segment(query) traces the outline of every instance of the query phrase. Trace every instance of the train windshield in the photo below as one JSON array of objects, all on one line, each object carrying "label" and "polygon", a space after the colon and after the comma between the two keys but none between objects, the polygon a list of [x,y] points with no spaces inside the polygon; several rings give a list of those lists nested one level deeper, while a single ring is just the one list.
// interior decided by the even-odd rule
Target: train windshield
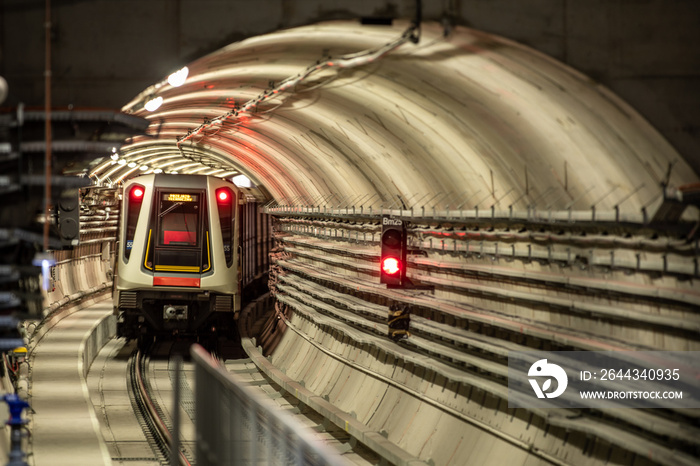
[{"label": "train windshield", "polygon": [[195,194],[182,194],[162,193],[160,211],[158,220],[159,228],[159,233],[158,244],[161,246],[198,246],[199,219],[200,215],[199,196]]}]

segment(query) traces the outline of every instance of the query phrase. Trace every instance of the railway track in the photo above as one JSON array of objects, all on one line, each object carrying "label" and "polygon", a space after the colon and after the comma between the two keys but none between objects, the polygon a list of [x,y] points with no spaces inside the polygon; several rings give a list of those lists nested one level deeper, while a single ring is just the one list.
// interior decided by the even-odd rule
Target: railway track
[{"label": "railway track", "polygon": [[[144,354],[137,349],[135,342],[126,343],[122,340],[113,339],[103,349],[93,364],[89,377],[89,383],[92,388],[92,395],[103,435],[112,455],[112,463],[137,466],[171,465],[170,450],[174,408],[173,394],[176,366],[169,356],[173,345],[161,345]],[[180,428],[181,436],[179,446],[178,464],[185,465],[194,464],[195,455],[192,423],[194,411],[187,406],[187,401],[192,399],[192,368],[184,365],[181,370],[179,385],[181,389]]]},{"label": "railway track", "polygon": [[[129,361],[129,369],[128,376],[136,415],[143,427],[145,435],[152,445],[153,450],[158,452],[158,458],[166,464],[172,464],[172,454],[171,449],[173,444],[174,422],[166,407],[162,398],[155,393],[152,386],[151,379],[148,375],[150,359],[137,349],[132,355]],[[195,453],[189,446],[191,442],[186,442],[181,445],[178,439],[178,447],[177,462],[183,466],[190,466],[194,463]],[[186,381],[177,379],[172,382],[189,387]],[[193,411],[190,415],[190,420],[193,420]],[[172,373],[169,367],[166,372]],[[169,364],[170,358],[165,362]]]},{"label": "railway track", "polygon": [[[173,429],[173,393],[175,385],[179,385],[180,397],[181,439],[178,460],[181,465],[195,464],[196,458],[194,432],[194,368],[191,362],[183,363],[180,380],[175,377],[175,363],[170,354],[174,348],[167,344],[156,345],[147,355],[139,352],[134,345],[113,340],[106,348],[96,367],[94,377],[111,377],[122,371],[127,382],[124,386],[126,391],[119,398],[128,396],[134,417],[129,423],[131,431],[117,438],[119,431],[124,431],[124,427],[119,427],[119,417],[123,412],[105,405],[104,400],[116,397],[104,389],[104,385],[97,384],[103,391],[92,396],[103,400],[98,408],[104,431],[109,431],[112,437],[107,439],[113,453],[112,459],[115,464],[134,465],[170,465],[171,433]],[[279,408],[288,412],[300,423],[315,432],[315,436],[340,454],[346,464],[360,465],[379,464],[381,457],[356,441],[353,437],[322,416],[307,407],[265,375],[250,359],[234,359],[220,362],[230,372],[237,374],[256,392],[274,402]],[[174,352],[181,354],[187,350],[181,346]],[[137,445],[141,454],[133,454]],[[138,426],[139,432],[134,431]]]}]

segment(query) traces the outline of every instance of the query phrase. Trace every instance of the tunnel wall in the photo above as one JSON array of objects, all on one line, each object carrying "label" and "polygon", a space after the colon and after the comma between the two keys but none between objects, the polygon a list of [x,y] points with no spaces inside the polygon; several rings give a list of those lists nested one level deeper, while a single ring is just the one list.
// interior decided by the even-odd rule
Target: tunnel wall
[{"label": "tunnel wall", "polygon": [[37,323],[29,321],[25,324],[31,338],[38,338],[57,321],[67,314],[88,306],[111,295],[114,271],[115,244],[118,219],[118,211],[112,209],[116,207],[115,190],[108,190],[87,188],[81,192],[80,237],[79,244],[71,248],[50,251],[54,261],[50,273],[47,290],[42,290],[44,302],[43,319]]},{"label": "tunnel wall", "polygon": [[112,265],[111,241],[106,240],[81,246],[72,251],[55,251],[56,264],[51,270],[50,289],[45,294],[45,301],[47,305],[44,312],[45,316],[65,306],[75,306],[87,299],[95,299],[110,295],[113,274]]},{"label": "tunnel wall", "polygon": [[[698,350],[697,252],[683,240],[674,244],[680,249],[670,253],[673,237],[636,227],[637,235],[588,222],[530,223],[502,218],[410,218],[409,242],[423,253],[409,257],[407,274],[415,284],[435,286],[431,289],[388,289],[378,282],[380,220],[339,208],[322,220],[317,212],[306,216],[292,209],[285,215],[278,211],[275,237],[277,241],[270,283],[277,302],[277,322],[257,335],[271,363],[316,396],[326,400],[428,464],[676,464],[694,464],[692,440],[683,433],[688,429],[696,433],[690,413],[675,409],[673,422],[660,410],[541,410],[509,407],[506,378],[510,351]],[[397,343],[388,338],[387,324],[390,306],[398,304],[410,308],[410,337]]]}]

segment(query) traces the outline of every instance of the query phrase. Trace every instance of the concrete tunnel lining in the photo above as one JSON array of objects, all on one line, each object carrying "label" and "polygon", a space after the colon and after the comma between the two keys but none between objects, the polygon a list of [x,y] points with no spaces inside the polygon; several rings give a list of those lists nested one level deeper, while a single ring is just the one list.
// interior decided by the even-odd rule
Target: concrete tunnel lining
[{"label": "concrete tunnel lining", "polygon": [[[677,186],[697,181],[697,176],[662,137],[630,107],[590,79],[540,53],[499,37],[458,26],[446,39],[439,24],[423,24],[419,44],[406,43],[372,63],[343,71],[327,84],[303,93],[289,93],[264,104],[264,108],[224,122],[196,139],[183,143],[181,149],[209,155],[220,165],[244,173],[268,190],[279,203],[291,202],[308,205],[333,193],[335,203],[374,194],[375,207],[423,197],[425,202],[439,192],[444,203],[471,205],[483,201],[482,210],[497,202],[501,208],[525,209],[529,204],[556,209],[587,209],[596,202],[598,209],[610,209],[624,200],[623,209],[637,210],[660,196],[659,183],[672,163],[670,184]],[[145,147],[158,146],[145,160],[179,152],[174,141],[205,121],[243,104],[255,95],[328,54],[333,55],[375,49],[400,36],[407,25],[365,26],[350,22],[331,22],[277,32],[233,44],[192,63],[188,80],[182,87],[152,85],[123,109],[153,121],[147,137],[139,137],[120,151],[127,160]],[[163,106],[153,114],[137,108],[145,98],[155,93],[165,98]]]}]

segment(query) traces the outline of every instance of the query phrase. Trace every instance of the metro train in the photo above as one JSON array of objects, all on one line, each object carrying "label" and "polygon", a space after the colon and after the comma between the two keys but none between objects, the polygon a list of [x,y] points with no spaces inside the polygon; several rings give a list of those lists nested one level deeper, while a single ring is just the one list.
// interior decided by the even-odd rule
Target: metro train
[{"label": "metro train", "polygon": [[117,317],[117,336],[142,343],[160,339],[177,337],[202,339],[230,336],[235,332],[235,320],[247,295],[260,293],[259,288],[267,283],[268,254],[271,240],[269,216],[260,212],[260,192],[238,187],[229,181],[211,176],[195,175],[150,174],[133,178],[124,184],[122,192],[122,206],[118,236],[113,297],[114,312]]}]

